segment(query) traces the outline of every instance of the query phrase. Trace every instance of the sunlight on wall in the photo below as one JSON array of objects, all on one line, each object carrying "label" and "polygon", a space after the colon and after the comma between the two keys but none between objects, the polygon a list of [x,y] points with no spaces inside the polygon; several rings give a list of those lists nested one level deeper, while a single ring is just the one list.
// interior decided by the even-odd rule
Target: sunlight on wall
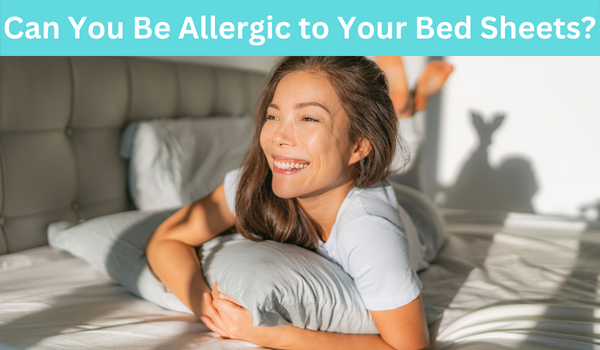
[{"label": "sunlight on wall", "polygon": [[479,112],[488,122],[497,114],[505,113],[506,117],[501,126],[494,132],[489,150],[489,162],[493,169],[509,157],[517,156],[530,163],[537,183],[537,190],[532,203],[535,211],[541,213],[579,215],[581,205],[594,203],[600,200],[600,108],[600,57],[448,57],[447,61],[454,65],[455,69],[444,88],[441,117],[441,132],[438,181],[444,186],[453,186],[464,164],[480,141],[471,119],[471,111]]}]

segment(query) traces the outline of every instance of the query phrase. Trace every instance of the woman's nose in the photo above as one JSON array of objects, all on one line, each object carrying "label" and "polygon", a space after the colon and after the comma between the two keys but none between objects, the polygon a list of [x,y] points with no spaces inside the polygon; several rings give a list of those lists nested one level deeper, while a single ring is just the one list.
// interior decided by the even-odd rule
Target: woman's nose
[{"label": "woman's nose", "polygon": [[273,142],[279,146],[293,146],[295,143],[294,126],[291,122],[287,121],[283,121],[279,123],[279,124],[273,136]]}]

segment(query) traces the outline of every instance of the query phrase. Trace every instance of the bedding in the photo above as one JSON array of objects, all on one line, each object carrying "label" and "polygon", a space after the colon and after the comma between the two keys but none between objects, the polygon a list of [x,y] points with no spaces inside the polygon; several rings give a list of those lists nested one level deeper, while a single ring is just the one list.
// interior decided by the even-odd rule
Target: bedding
[{"label": "bedding", "polygon": [[188,313],[192,313],[173,294],[166,291],[162,284],[153,275],[148,267],[144,249],[146,241],[158,226],[172,214],[175,210],[163,211],[132,211],[114,214],[93,219],[78,225],[67,222],[54,223],[49,226],[48,233],[49,244],[57,249],[70,252],[75,256],[82,258],[97,270],[106,274],[118,282],[130,291],[143,298],[149,300],[166,309]]},{"label": "bedding", "polygon": [[366,308],[351,278],[340,267],[317,254],[297,246],[270,241],[257,243],[247,240],[240,233],[213,239],[202,246],[203,265],[207,281],[219,281],[219,290],[232,297],[253,314],[253,325],[258,326],[286,326],[292,324],[298,327],[326,331],[365,334],[378,334],[378,330]]},{"label": "bedding", "polygon": [[424,299],[445,310],[439,328],[435,349],[600,349],[600,316],[598,309],[600,298],[600,224],[565,218],[526,214],[467,211],[446,211],[448,241],[433,265],[420,276],[425,286],[423,293]]},{"label": "bedding", "polygon": [[[598,312],[600,264],[600,228],[598,224],[562,218],[525,214],[490,213],[471,211],[445,211],[447,241],[430,267],[419,275],[423,283],[423,299],[445,311],[442,318],[429,332],[438,334],[434,349],[595,349],[600,347],[600,320]],[[0,348],[5,349],[200,349],[237,349],[256,348],[250,343],[222,339],[207,329],[192,316],[163,309],[150,302],[137,298],[104,274],[95,270],[85,261],[49,247],[41,247],[0,257]]]},{"label": "bedding", "polygon": [[[49,246],[45,246],[0,257],[2,269],[0,275],[0,349],[112,349],[201,349],[213,350],[236,349],[255,349],[255,345],[246,342],[221,339],[197,320],[195,316],[167,310],[133,295],[105,274],[96,270],[86,262],[67,253],[60,252]],[[15,260],[21,261],[18,265],[14,265]],[[9,267],[5,261],[12,261]]]},{"label": "bedding", "polygon": [[[365,307],[352,280],[340,267],[315,253],[292,245],[273,242],[254,243],[237,234],[218,237],[204,244],[200,252],[206,279],[209,285],[218,280],[220,290],[231,296],[253,313],[255,326],[281,326],[293,324],[298,327],[339,332],[377,334],[377,328]],[[49,242],[52,247],[68,252],[85,260],[96,269],[110,276],[133,293],[166,309],[189,313],[188,309],[154,277],[148,267],[144,251],[145,243],[156,227],[172,214],[173,210],[160,211],[132,211],[100,217],[75,226],[67,222],[54,223],[49,226]],[[433,322],[441,314],[426,304],[426,314],[429,322]]]},{"label": "bedding", "polygon": [[128,181],[131,198],[139,210],[154,210],[181,207],[207,195],[219,186],[227,171],[238,168],[253,136],[253,118],[249,116],[213,117],[203,118],[160,119],[129,124],[124,131],[121,141],[120,152],[121,157],[128,161]]}]

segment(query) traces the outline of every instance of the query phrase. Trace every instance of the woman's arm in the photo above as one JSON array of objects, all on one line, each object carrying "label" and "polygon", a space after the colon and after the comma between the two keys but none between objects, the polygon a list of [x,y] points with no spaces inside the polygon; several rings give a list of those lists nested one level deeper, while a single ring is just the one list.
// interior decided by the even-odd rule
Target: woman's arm
[{"label": "woman's arm", "polygon": [[429,349],[429,334],[422,299],[420,294],[416,299],[401,307],[392,310],[382,311],[370,311],[382,338],[386,343],[391,345],[395,349]]},{"label": "woman's arm", "polygon": [[208,308],[208,316],[202,317],[203,322],[215,332],[225,338],[241,339],[263,346],[278,349],[341,349],[346,350],[361,349],[429,349],[429,337],[421,297],[419,296],[411,302],[396,309],[384,311],[370,311],[381,335],[360,335],[308,330],[291,326],[285,327],[252,327],[252,314],[246,310],[229,297],[218,292],[218,288],[214,284],[211,296],[208,292],[205,296]]},{"label": "woman's arm", "polygon": [[155,273],[166,286],[198,317],[206,314],[206,306],[202,299],[203,292],[210,292],[210,289],[203,276],[201,264],[194,248],[213,238],[233,225],[235,220],[227,204],[223,184],[209,195],[179,210],[159,226],[148,241],[146,251],[149,263]]}]

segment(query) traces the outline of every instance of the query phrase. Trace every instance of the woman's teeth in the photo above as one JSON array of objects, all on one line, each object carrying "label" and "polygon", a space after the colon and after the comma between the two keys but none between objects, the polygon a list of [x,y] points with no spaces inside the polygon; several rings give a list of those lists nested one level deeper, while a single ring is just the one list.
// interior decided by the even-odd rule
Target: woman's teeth
[{"label": "woman's teeth", "polygon": [[288,163],[274,161],[274,164],[277,168],[285,170],[296,170],[304,168],[309,165],[308,164]]}]

